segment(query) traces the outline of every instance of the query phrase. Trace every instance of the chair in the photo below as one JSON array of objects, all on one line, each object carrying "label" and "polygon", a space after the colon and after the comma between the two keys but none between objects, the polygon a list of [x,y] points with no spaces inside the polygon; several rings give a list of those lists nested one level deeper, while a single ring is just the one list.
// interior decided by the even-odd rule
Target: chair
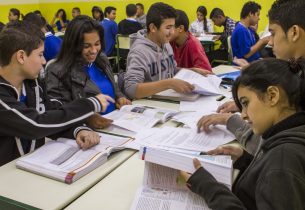
[{"label": "chair", "polygon": [[233,54],[231,42],[231,36],[228,36],[227,40],[228,48],[228,61],[231,65],[233,61]]},{"label": "chair", "polygon": [[119,73],[121,69],[122,70],[125,71],[126,69],[126,65],[127,57],[130,47],[130,40],[129,35],[127,35],[117,34],[116,39],[117,48],[117,52],[118,70]]}]

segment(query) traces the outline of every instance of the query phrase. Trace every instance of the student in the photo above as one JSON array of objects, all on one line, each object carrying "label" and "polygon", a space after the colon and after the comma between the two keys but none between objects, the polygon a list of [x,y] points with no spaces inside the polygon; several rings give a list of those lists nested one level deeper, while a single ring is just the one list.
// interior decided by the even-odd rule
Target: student
[{"label": "student", "polygon": [[124,35],[129,35],[135,33],[140,30],[142,29],[142,27],[140,23],[135,19],[137,10],[137,8],[135,4],[128,4],[126,7],[126,12],[127,18],[119,22],[118,27],[118,33]]},{"label": "student", "polygon": [[81,15],[81,11],[79,7],[74,7],[72,10],[72,17],[74,18],[80,15]]},{"label": "student", "polygon": [[[67,20],[66,13],[64,9],[59,9],[56,13],[54,17],[51,22],[51,25],[53,28],[56,27],[58,32],[65,31],[66,28],[69,22],[69,20]],[[55,21],[57,18],[58,20],[55,23]]]},{"label": "student", "polygon": [[[109,95],[116,100],[114,103],[110,103],[107,109],[102,114],[109,113],[115,109],[127,104],[131,104],[131,102],[125,98],[118,88],[114,80],[111,68],[107,57],[101,52],[103,47],[104,33],[102,26],[98,22],[87,16],[81,15],[72,20],[67,28],[63,41],[61,50],[55,62],[49,65],[46,70],[46,80],[48,93],[51,97],[60,101],[64,104],[80,98],[89,97],[102,93]],[[103,123],[107,126],[112,122],[96,114],[96,118]],[[93,123],[99,124],[91,120],[89,123],[90,127]],[[92,126],[96,129],[96,125]]]},{"label": "student", "polygon": [[[291,58],[297,59],[301,58],[305,59],[305,22],[303,18],[300,18],[300,14],[305,10],[305,2],[302,0],[276,0],[274,3],[268,13],[269,21],[269,29],[271,33],[270,40],[268,44],[272,46],[273,52],[277,58],[287,60]],[[245,121],[241,119],[239,115],[233,115],[229,113],[239,111],[234,102],[230,101],[222,105],[218,109],[219,114],[204,116],[198,123],[199,130],[209,131],[208,127],[211,125],[221,124],[226,125],[228,130],[235,134],[237,140],[252,154],[256,152],[259,136],[254,135],[250,125]]]},{"label": "student", "polygon": [[55,32],[51,25],[50,25],[42,15],[40,10],[35,10],[33,13],[39,16],[40,16],[44,23],[45,21],[46,23],[46,27],[47,31],[51,32],[54,36]]},{"label": "student", "polygon": [[259,51],[268,43],[270,36],[266,37],[257,41],[256,42],[255,35],[255,31],[249,26],[253,26],[258,24],[260,14],[261,6],[253,1],[248,1],[250,2],[245,3],[242,9],[240,17],[242,19],[236,25],[236,27],[232,34],[231,41],[233,56],[239,58],[243,58],[250,62],[257,60],[261,57]]},{"label": "student", "polygon": [[207,153],[210,154],[224,154],[231,155],[235,161],[234,168],[239,169],[240,173],[234,184],[231,192],[229,188],[217,182],[213,176],[201,166],[198,160],[194,161],[194,165],[197,170],[194,174],[190,176],[186,173],[182,173],[187,181],[187,186],[194,192],[203,197],[211,209],[262,209],[267,210],[275,209],[279,210],[294,209],[305,209],[305,152],[305,83],[304,79],[305,67],[304,60],[289,62],[277,59],[265,59],[254,63],[248,67],[242,72],[240,77],[235,82],[233,88],[233,94],[234,100],[242,112],[242,118],[252,123],[253,132],[257,135],[262,135],[263,140],[260,148],[255,157],[246,152],[242,147],[236,147],[229,145],[221,146]]},{"label": "student", "polygon": [[44,46],[44,50],[43,54],[47,62],[50,60],[55,58],[59,52],[61,47],[62,41],[63,40],[55,36],[50,32],[49,33],[46,29],[46,24],[45,19],[43,19],[37,15],[31,12],[31,13],[26,14],[23,20],[35,25],[41,29],[41,30],[45,35]]},{"label": "student", "polygon": [[171,37],[171,41],[170,43],[173,49],[175,59],[178,67],[185,68],[192,68],[197,70],[202,73],[211,73],[212,69],[208,59],[205,53],[204,49],[198,39],[191,34],[188,30],[189,26],[189,20],[185,12],[181,10],[176,10],[177,16],[175,22],[175,29],[174,33]]},{"label": "student", "polygon": [[207,14],[207,10],[206,7],[202,6],[199,6],[197,9],[196,14],[197,12],[197,20],[196,20],[191,24],[190,28],[190,32],[196,35],[196,36],[200,36],[203,33],[210,33],[214,32],[213,26],[211,20],[206,18]]},{"label": "student", "polygon": [[9,22],[19,20],[21,15],[21,14],[19,10],[15,8],[11,8],[9,12],[8,18]]},{"label": "student", "polygon": [[144,12],[144,5],[142,3],[138,3],[136,4],[137,10],[136,16],[137,16],[136,20],[141,24],[142,28],[146,28],[146,14]]},{"label": "student", "polygon": [[93,6],[91,11],[92,13],[92,15],[93,19],[98,20],[96,21],[101,22],[104,18],[104,14],[102,10],[99,6]]},{"label": "student", "polygon": [[188,83],[181,80],[172,78],[176,71],[176,66],[172,49],[169,43],[170,38],[173,34],[176,15],[176,12],[174,8],[164,3],[155,3],[150,8],[147,14],[147,31],[144,29],[137,32],[139,33],[130,35],[132,44],[127,58],[127,70],[124,77],[124,87],[126,95],[131,99],[138,98],[143,98],[168,89],[172,89],[181,93],[190,93],[194,87]]},{"label": "student", "polygon": [[105,41],[104,39],[105,45],[105,53],[107,56],[111,56],[115,54],[114,48],[116,40],[116,36],[118,33],[118,27],[116,22],[114,21],[116,17],[116,8],[115,8],[111,6],[105,8],[105,12],[104,12],[106,17],[101,23],[102,27],[103,25],[105,36]]},{"label": "student", "polygon": [[63,106],[55,101],[50,101],[44,91],[44,86],[37,79],[42,66],[45,62],[43,55],[44,44],[43,43],[44,35],[39,28],[26,22],[16,22],[11,25],[9,24],[0,34],[0,108],[1,112],[0,129],[1,140],[0,143],[0,165],[7,163],[30,151],[44,144],[44,137],[49,136],[53,138],[59,137],[76,138],[76,141],[81,148],[85,149],[98,143],[99,141],[99,136],[83,125],[86,119],[95,113],[106,109],[108,104],[107,100],[112,100],[109,96],[105,96],[100,94],[87,99],[83,98]]}]

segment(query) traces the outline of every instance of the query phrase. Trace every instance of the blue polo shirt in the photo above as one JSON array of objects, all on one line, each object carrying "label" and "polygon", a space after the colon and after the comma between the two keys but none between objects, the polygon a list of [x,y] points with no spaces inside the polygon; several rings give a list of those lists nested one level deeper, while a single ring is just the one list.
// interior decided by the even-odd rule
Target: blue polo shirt
[{"label": "blue polo shirt", "polygon": [[[55,23],[58,31],[61,31],[62,27],[60,23],[60,20],[57,20]],[[69,20],[64,21],[65,24],[67,25],[69,22]]]},{"label": "blue polo shirt", "polygon": [[[97,85],[99,89],[102,94],[108,95],[114,99],[115,99],[115,95],[114,88],[110,80],[106,74],[95,65],[95,63],[90,64],[92,65],[86,66],[86,69],[91,81],[92,81]],[[106,111],[101,114],[106,114],[112,112],[114,109],[115,111],[115,104],[110,102],[109,101],[109,105],[106,110]]]},{"label": "blue polo shirt", "polygon": [[260,56],[259,52],[254,53],[251,57],[247,58],[243,57],[250,52],[252,46],[256,44],[255,36],[255,32],[250,28],[245,27],[244,25],[239,22],[236,26],[231,37],[231,42],[233,54],[233,56],[239,58],[243,58],[250,62],[257,60],[261,57]]},{"label": "blue polo shirt", "polygon": [[43,53],[46,60],[47,61],[48,61],[55,58],[59,52],[61,48],[62,41],[63,40],[55,36],[50,32],[48,32],[45,34],[45,38],[46,37],[44,42],[45,46],[44,53]]},{"label": "blue polo shirt", "polygon": [[105,53],[107,56],[111,56],[113,53],[115,45],[116,40],[116,36],[118,32],[118,27],[116,22],[107,18],[105,18],[101,23],[104,29],[104,35],[105,49]]}]

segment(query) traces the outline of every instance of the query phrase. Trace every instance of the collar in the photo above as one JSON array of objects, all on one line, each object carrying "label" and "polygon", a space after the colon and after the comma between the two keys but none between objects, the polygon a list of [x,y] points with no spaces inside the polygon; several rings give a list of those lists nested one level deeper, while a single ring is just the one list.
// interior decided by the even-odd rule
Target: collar
[{"label": "collar", "polygon": [[138,21],[134,18],[126,18],[126,20],[133,21],[133,22],[137,22]]},{"label": "collar", "polygon": [[50,32],[46,32],[45,35],[45,37],[53,36],[54,35]]}]

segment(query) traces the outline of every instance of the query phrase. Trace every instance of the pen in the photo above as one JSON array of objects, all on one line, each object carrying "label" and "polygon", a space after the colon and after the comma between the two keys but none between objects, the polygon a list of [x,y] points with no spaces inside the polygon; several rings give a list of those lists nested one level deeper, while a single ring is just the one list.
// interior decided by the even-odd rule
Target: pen
[{"label": "pen", "polygon": [[221,96],[217,98],[216,97],[216,101],[221,101],[226,97],[222,95],[223,96]]}]

